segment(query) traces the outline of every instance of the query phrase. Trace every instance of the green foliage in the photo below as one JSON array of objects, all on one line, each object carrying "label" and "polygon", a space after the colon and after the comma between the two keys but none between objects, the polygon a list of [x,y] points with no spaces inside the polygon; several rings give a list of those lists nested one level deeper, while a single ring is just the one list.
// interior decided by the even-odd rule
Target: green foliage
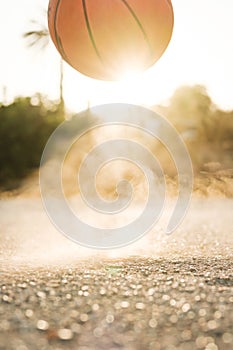
[{"label": "green foliage", "polygon": [[14,188],[18,185],[19,181],[33,169],[39,166],[41,156],[44,147],[49,137],[53,131],[60,123],[64,117],[60,110],[59,106],[43,99],[37,96],[32,98],[17,98],[10,106],[0,106],[0,187],[6,189]]},{"label": "green foliage", "polygon": [[193,86],[183,86],[176,90],[170,101],[169,106],[162,111],[172,122],[183,137],[189,149],[195,170],[200,171],[204,164],[210,162],[219,162],[223,168],[228,167],[233,167],[233,111],[224,111],[217,108],[212,101],[205,87],[198,85]]},{"label": "green foliage", "polygon": [[[39,167],[41,156],[45,145],[50,135],[64,119],[64,107],[62,103],[56,104],[39,96],[35,96],[31,98],[18,98],[13,103],[8,106],[0,105],[0,189],[11,189],[18,186],[21,180],[33,170]],[[196,171],[202,170],[205,163],[212,162],[219,162],[223,168],[229,167],[233,168],[233,111],[224,111],[219,109],[214,105],[205,88],[198,85],[191,87],[182,87],[177,90],[171,98],[169,106],[168,106],[159,111],[167,117],[182,135],[187,145]],[[62,137],[69,137],[78,130],[85,130],[87,125],[91,125],[94,116],[87,110],[80,118],[71,118],[66,132],[62,134]],[[164,158],[165,169],[168,173],[171,172],[171,160]],[[57,152],[62,145],[61,141],[61,145],[57,145],[56,150]],[[163,158],[163,153],[160,148],[159,154]],[[76,152],[81,153],[80,148]]]}]

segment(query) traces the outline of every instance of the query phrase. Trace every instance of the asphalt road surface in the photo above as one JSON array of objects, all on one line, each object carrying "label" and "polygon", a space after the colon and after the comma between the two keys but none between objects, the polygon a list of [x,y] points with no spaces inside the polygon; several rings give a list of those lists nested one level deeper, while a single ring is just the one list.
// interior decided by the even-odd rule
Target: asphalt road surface
[{"label": "asphalt road surface", "polygon": [[197,349],[212,350],[233,350],[233,250],[232,199],[194,199],[185,221],[173,235],[165,236],[158,225],[152,232],[131,246],[108,252],[92,251],[74,244],[55,231],[43,211],[39,200],[14,198],[0,202],[1,223],[0,241],[0,350],[59,350],[64,349],[87,350],[193,350]]}]

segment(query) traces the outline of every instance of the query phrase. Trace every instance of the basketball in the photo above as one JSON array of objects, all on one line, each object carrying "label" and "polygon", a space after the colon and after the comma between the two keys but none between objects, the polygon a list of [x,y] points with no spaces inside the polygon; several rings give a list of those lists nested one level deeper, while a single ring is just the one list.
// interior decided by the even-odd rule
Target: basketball
[{"label": "basketball", "polygon": [[170,0],[50,0],[48,11],[48,24],[51,37],[56,47],[63,59],[75,69],[83,74],[96,79],[105,80],[119,80],[122,76],[128,72],[143,71],[149,68],[162,56],[170,41],[172,34],[174,19],[173,12],[173,8]]}]

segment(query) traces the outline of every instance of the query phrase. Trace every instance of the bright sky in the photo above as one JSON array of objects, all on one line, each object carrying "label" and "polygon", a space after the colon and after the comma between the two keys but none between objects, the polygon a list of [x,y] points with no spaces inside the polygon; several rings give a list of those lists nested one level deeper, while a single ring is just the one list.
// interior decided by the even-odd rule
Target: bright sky
[{"label": "bright sky", "polygon": [[[172,0],[175,16],[175,25],[172,40],[166,52],[160,60],[149,70],[135,79],[122,82],[107,83],[88,78],[75,71],[66,64],[64,86],[65,100],[69,109],[79,110],[87,107],[88,101],[93,105],[102,103],[117,102],[139,103],[145,105],[155,104],[164,101],[171,96],[176,87],[183,84],[205,84],[214,102],[223,108],[233,109],[233,0]],[[57,98],[59,89],[59,77],[58,73],[59,57],[57,52],[53,45],[44,53],[36,52],[27,48],[22,36],[23,32],[32,29],[30,19],[43,19],[43,9],[47,8],[48,0],[0,0],[0,41],[1,45],[0,68],[0,100],[3,100],[3,86],[7,86],[7,99],[11,100],[15,95],[31,95],[37,91],[46,94],[51,98]]]}]

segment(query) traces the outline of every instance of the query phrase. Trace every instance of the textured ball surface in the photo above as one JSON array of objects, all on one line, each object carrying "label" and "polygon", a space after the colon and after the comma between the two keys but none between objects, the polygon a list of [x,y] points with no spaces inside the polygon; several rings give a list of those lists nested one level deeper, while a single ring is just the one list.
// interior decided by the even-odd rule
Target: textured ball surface
[{"label": "textured ball surface", "polygon": [[172,34],[174,18],[172,5],[170,0],[50,0],[48,12],[48,21],[50,34],[55,45],[65,61],[81,73],[96,79],[107,80],[118,80],[124,73],[141,70],[145,70],[154,64],[162,55],[169,43]]}]

